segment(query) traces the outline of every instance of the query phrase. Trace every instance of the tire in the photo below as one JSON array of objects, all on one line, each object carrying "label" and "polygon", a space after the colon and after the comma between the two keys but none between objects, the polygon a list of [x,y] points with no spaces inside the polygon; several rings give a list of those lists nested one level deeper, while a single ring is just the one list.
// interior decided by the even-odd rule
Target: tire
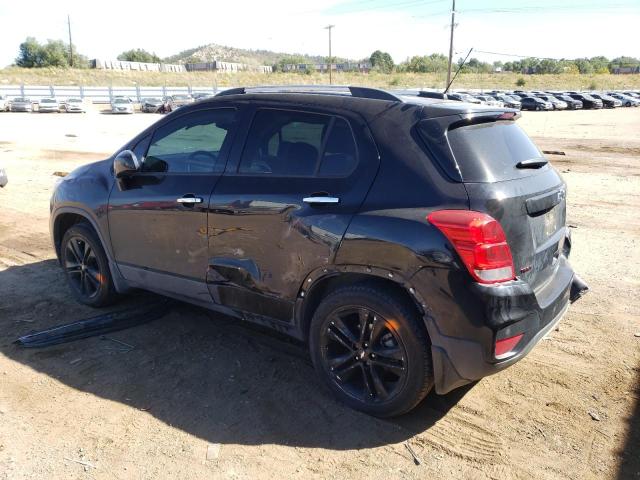
[{"label": "tire", "polygon": [[352,408],[377,417],[392,417],[408,412],[424,399],[433,386],[432,360],[427,332],[416,312],[404,299],[372,284],[363,283],[338,289],[327,296],[319,305],[312,318],[309,337],[309,347],[314,367],[328,388],[343,402]]},{"label": "tire", "polygon": [[102,307],[113,303],[117,297],[112,278],[107,257],[101,244],[93,228],[85,223],[79,223],[74,225],[65,232],[60,246],[60,257],[67,281],[73,295],[78,302],[94,307]]}]

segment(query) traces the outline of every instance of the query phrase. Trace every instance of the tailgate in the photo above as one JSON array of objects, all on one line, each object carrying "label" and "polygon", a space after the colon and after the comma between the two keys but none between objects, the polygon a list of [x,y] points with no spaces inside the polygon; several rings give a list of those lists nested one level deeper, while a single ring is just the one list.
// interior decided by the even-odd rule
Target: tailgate
[{"label": "tailgate", "polygon": [[566,188],[564,182],[552,168],[547,168],[526,180],[520,179],[501,182],[497,184],[469,183],[465,184],[470,198],[470,209],[486,212],[499,221],[503,228],[512,252],[516,276],[530,284],[535,291],[542,288],[553,278],[566,237]]},{"label": "tailgate", "polygon": [[566,186],[559,174],[549,165],[541,152],[516,122],[517,113],[499,112],[429,119],[419,123],[419,132],[428,142],[435,156],[449,176],[465,185],[469,197],[470,209],[487,213],[499,221],[506,235],[513,257],[516,276],[529,284],[537,292],[553,279],[564,244],[566,235]]}]

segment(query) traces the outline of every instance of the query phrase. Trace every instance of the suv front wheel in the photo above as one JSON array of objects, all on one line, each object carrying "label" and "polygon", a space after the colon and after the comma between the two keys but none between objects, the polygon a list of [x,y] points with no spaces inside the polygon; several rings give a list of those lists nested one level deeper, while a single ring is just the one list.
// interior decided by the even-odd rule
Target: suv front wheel
[{"label": "suv front wheel", "polygon": [[75,224],[65,232],[61,244],[60,257],[67,281],[76,300],[84,304],[95,307],[101,307],[112,303],[116,295],[106,255],[102,246],[93,229],[85,223]]},{"label": "suv front wheel", "polygon": [[398,295],[388,293],[380,287],[366,284],[361,284],[341,288],[330,294],[321,302],[312,319],[309,338],[311,355],[315,368],[328,386],[338,398],[351,407],[378,417],[389,417],[402,414],[414,408],[427,394],[433,385],[433,379],[429,340],[425,329],[414,308]]}]

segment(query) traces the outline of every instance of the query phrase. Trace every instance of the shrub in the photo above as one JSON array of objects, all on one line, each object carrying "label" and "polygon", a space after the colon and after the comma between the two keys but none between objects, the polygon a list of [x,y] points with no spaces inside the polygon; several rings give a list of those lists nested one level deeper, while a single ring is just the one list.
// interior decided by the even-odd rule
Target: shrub
[{"label": "shrub", "polygon": [[400,79],[399,77],[395,77],[388,82],[389,86],[398,86],[400,83]]},{"label": "shrub", "polygon": [[589,85],[588,89],[591,90],[597,90],[597,85],[595,81],[592,81]]},{"label": "shrub", "polygon": [[526,81],[523,77],[519,77],[516,82],[516,86],[520,87],[524,87],[526,85]]}]

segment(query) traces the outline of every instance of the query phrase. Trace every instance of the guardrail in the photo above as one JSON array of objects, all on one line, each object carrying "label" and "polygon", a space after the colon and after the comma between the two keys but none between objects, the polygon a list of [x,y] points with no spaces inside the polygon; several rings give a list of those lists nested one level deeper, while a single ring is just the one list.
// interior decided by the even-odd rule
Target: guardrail
[{"label": "guardrail", "polygon": [[134,86],[127,87],[109,86],[43,86],[21,85],[0,85],[0,94],[10,99],[18,97],[26,97],[35,102],[43,98],[53,97],[61,99],[78,98],[96,103],[111,103],[114,97],[123,96],[139,102],[142,98],[155,97],[163,97],[168,95],[183,94],[205,93],[214,94],[227,89],[214,86],[194,86],[180,87],[166,86],[156,87]]}]

